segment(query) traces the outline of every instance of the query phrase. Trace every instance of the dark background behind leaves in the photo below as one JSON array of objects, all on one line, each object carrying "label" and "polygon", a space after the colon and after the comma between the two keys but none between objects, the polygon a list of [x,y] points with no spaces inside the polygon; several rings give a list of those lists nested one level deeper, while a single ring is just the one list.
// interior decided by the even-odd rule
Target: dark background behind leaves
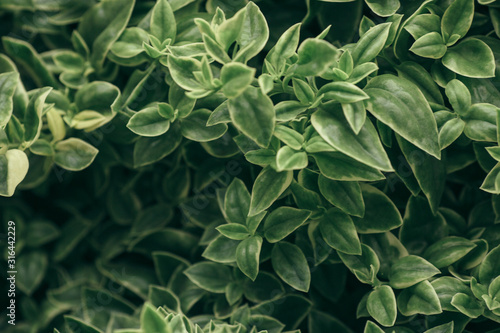
[{"label": "dark background behind leaves", "polygon": [[[211,332],[364,332],[396,331],[407,332],[497,332],[500,319],[500,247],[498,167],[498,93],[499,13],[496,1],[431,1],[384,1],[380,2],[272,1],[207,1],[150,1],[0,0],[0,74],[12,72],[0,88],[2,100],[12,100],[13,118],[0,112],[1,196],[1,207],[1,221],[16,221],[17,310],[16,327],[8,326],[5,313],[0,319],[1,332],[100,332],[122,329],[169,332],[198,332],[195,323]],[[226,45],[211,30],[237,13],[253,18],[252,25],[240,29],[255,33],[248,41],[239,34]],[[29,172],[12,186],[4,184],[14,173],[7,165],[15,162],[20,174],[28,166],[18,148],[29,158]],[[290,27],[300,22],[300,41],[283,43],[291,53],[276,51],[281,36],[299,33]],[[424,23],[407,22],[416,12]],[[252,42],[246,53],[236,48]],[[5,310],[8,299],[3,297],[0,306]],[[235,20],[226,32],[239,27]]]}]

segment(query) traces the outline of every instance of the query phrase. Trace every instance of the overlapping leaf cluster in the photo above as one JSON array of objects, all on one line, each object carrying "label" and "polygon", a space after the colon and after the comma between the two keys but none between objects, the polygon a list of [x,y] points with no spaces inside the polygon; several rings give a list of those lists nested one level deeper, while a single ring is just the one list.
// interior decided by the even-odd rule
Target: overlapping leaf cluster
[{"label": "overlapping leaf cluster", "polygon": [[496,1],[309,1],[135,0],[0,0],[2,45],[0,57],[0,196],[0,216],[16,223],[18,310],[15,328],[0,318],[1,332],[162,332],[166,333],[249,332],[497,332],[500,321],[500,149],[499,106],[500,13]]}]

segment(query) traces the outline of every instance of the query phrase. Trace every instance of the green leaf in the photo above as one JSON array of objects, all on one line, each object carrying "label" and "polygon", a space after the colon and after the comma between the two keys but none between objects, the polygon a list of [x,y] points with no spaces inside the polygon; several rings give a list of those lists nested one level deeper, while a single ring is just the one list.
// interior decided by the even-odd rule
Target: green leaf
[{"label": "green leaf", "polygon": [[497,129],[496,118],[500,109],[492,104],[484,103],[478,103],[472,105],[467,111],[463,118],[465,122],[464,134],[468,137],[476,141],[480,141],[497,142]]},{"label": "green leaf", "polygon": [[347,81],[348,82],[353,84],[357,84],[358,83],[374,72],[378,70],[379,68],[376,63],[370,62],[365,62],[365,63],[357,65],[353,70]]},{"label": "green leaf", "polygon": [[[102,333],[102,331],[90,324],[86,323],[80,319],[72,316],[66,315],[65,314],[64,319],[64,320],[67,326],[71,328],[71,332],[77,333],[75,332],[84,333]],[[162,333],[164,333],[161,331],[156,331]]]},{"label": "green leaf", "polygon": [[134,167],[139,167],[147,165],[160,160],[172,153],[179,145],[182,140],[182,136],[180,132],[180,127],[175,122],[165,134],[155,137],[147,138],[149,137],[142,137],[135,142],[133,155],[134,163]]},{"label": "green leaf", "polygon": [[75,97],[75,104],[81,112],[90,111],[94,111],[101,114],[103,116],[102,121],[91,127],[86,127],[85,130],[90,131],[95,129],[103,125],[112,120],[120,106],[120,90],[115,85],[102,81],[95,81],[85,85],[76,92]]},{"label": "green leaf", "polygon": [[159,307],[163,306],[174,311],[180,311],[180,302],[177,296],[169,289],[153,285],[149,286],[148,298],[151,303],[155,306]]},{"label": "green leaf", "polygon": [[100,71],[103,69],[104,62],[109,51],[115,41],[116,41],[127,26],[133,10],[135,2],[134,0],[129,0],[118,3],[112,0],[105,0],[95,5],[82,16],[78,27],[78,31],[88,45],[91,45],[91,51],[90,60],[94,68]]},{"label": "green leaf", "polygon": [[50,92],[51,92],[52,88],[47,87],[38,90],[32,95],[28,104],[26,110],[24,117],[24,136],[25,146],[28,147],[37,140],[40,135],[42,128],[42,116],[45,105],[46,99]]},{"label": "green leaf", "polygon": [[301,103],[306,105],[311,104],[314,102],[315,94],[311,87],[310,88],[309,84],[302,80],[295,78],[292,79],[293,83],[293,88],[295,95],[297,98]]},{"label": "green leaf", "polygon": [[244,183],[239,178],[234,178],[230,185],[228,187],[225,195],[224,206],[224,210],[228,218],[231,222],[236,223],[244,224],[246,223],[249,210],[251,197]]},{"label": "green leaf", "polygon": [[377,15],[383,17],[387,17],[392,15],[396,13],[400,6],[400,4],[399,0],[367,0],[366,3],[371,10]]},{"label": "green leaf", "polygon": [[416,40],[425,35],[432,32],[440,32],[441,19],[438,15],[434,14],[421,14],[414,17],[404,28],[406,30],[410,33],[415,40]]},{"label": "green leaf", "polygon": [[410,49],[413,53],[422,57],[434,59],[439,59],[443,57],[447,51],[447,47],[444,43],[441,34],[437,32],[431,32],[419,38],[415,42]]},{"label": "green leaf", "polygon": [[456,73],[467,77],[476,78],[486,78],[495,76],[495,64],[493,52],[486,43],[478,39],[473,38],[469,38],[450,48],[449,48],[442,60],[443,65],[447,68]]},{"label": "green leaf", "polygon": [[442,35],[447,43],[453,35],[457,35],[460,37],[464,37],[468,31],[471,26],[474,14],[474,0],[454,0],[449,6],[446,10],[442,18],[441,23],[441,27]]},{"label": "green leaf", "polygon": [[217,227],[216,229],[223,235],[230,239],[237,240],[242,240],[248,237],[250,235],[246,226],[238,223],[231,223],[229,224],[225,224]]},{"label": "green leaf", "polygon": [[148,332],[165,333],[170,333],[170,329],[168,328],[167,323],[162,315],[157,311],[153,307],[153,306],[146,302],[142,310],[140,319],[141,323],[141,327],[142,331]]},{"label": "green leaf", "polygon": [[480,188],[484,191],[495,194],[500,194],[500,177],[499,179],[498,175],[500,172],[500,163],[497,163],[491,170],[486,177]]},{"label": "green leaf", "polygon": [[414,83],[424,95],[428,102],[436,103],[444,106],[444,102],[442,94],[438,86],[428,71],[421,65],[415,62],[407,61],[396,67],[399,76],[410,81]]},{"label": "green leaf", "polygon": [[272,168],[268,166],[261,171],[255,181],[252,190],[249,214],[249,216],[253,216],[265,210],[271,206],[289,186],[291,184],[293,177],[293,172],[291,171],[276,172]]},{"label": "green leaf", "polygon": [[471,95],[468,88],[460,81],[456,79],[452,79],[446,86],[445,91],[447,97],[455,112],[461,115],[466,115],[467,111],[471,105]]},{"label": "green leaf", "polygon": [[118,57],[127,59],[135,57],[144,51],[143,43],[147,42],[149,38],[147,32],[140,28],[132,27],[125,30],[120,37],[112,46],[110,50],[112,54],[116,55]]},{"label": "green leaf", "polygon": [[437,125],[431,109],[425,97],[413,83],[405,79],[388,74],[378,76],[369,82],[364,91],[371,97],[367,102],[367,109],[378,119],[404,138],[436,158],[440,159],[440,148],[438,142],[438,138]]},{"label": "green leaf", "polygon": [[241,285],[237,283],[234,282],[227,285],[225,294],[227,302],[231,305],[233,305],[240,300],[243,295],[243,291],[244,291]]},{"label": "green leaf", "polygon": [[419,149],[398,135],[396,137],[399,145],[422,191],[426,196],[430,205],[432,212],[436,213],[440,203],[445,187],[445,177],[446,173],[445,164],[441,161]]},{"label": "green leaf", "polygon": [[375,288],[368,297],[367,302],[367,309],[370,315],[382,325],[386,327],[390,327],[394,325],[396,318],[397,314],[396,299],[393,291],[391,287],[386,285],[384,285]]},{"label": "green leaf", "polygon": [[398,237],[411,254],[421,254],[430,245],[447,236],[448,236],[448,231],[444,217],[438,212],[435,216],[431,210],[429,204],[423,197],[414,197],[412,196],[408,202],[403,220],[403,226],[402,226]]},{"label": "green leaf", "polygon": [[236,41],[241,33],[246,15],[247,14],[246,9],[240,9],[232,18],[228,19],[221,23],[216,31],[216,41],[227,51],[234,41]]},{"label": "green leaf", "polygon": [[308,163],[307,153],[302,151],[297,151],[287,146],[284,146],[278,150],[276,157],[276,170],[279,172],[286,170],[298,170],[303,169],[307,167]]},{"label": "green leaf", "polygon": [[360,102],[346,104],[342,104],[342,108],[344,115],[355,134],[359,134],[359,133],[363,126],[365,122],[366,118],[366,108],[364,102],[360,101]]},{"label": "green leaf", "polygon": [[364,329],[364,332],[362,333],[382,333],[385,332],[374,323],[373,322],[368,320]]},{"label": "green leaf", "polygon": [[245,7],[246,11],[246,14],[242,29],[240,34],[236,41],[240,46],[240,50],[236,56],[244,63],[258,54],[263,49],[267,42],[269,37],[269,29],[265,18],[258,6],[251,2]]},{"label": "green leaf", "polygon": [[311,212],[307,210],[293,208],[291,207],[284,207],[282,206],[271,212],[264,223],[264,232],[266,240],[271,243],[275,243],[283,239],[289,235],[302,225],[311,216]]},{"label": "green leaf", "polygon": [[436,326],[430,329],[425,331],[424,333],[453,333],[454,331],[454,322],[452,321],[448,323],[442,325]]},{"label": "green leaf", "polygon": [[344,104],[353,103],[368,99],[369,97],[365,92],[355,85],[351,83],[345,82],[330,82],[321,87],[317,94],[322,96],[324,93],[324,100],[331,99]]},{"label": "green leaf", "polygon": [[318,179],[318,183],[321,194],[333,205],[339,208],[347,214],[359,217],[363,217],[365,213],[365,205],[358,182],[338,181],[332,180],[322,175],[320,175]]},{"label": "green leaf", "polygon": [[288,121],[295,119],[299,114],[307,110],[308,107],[304,105],[297,101],[284,101],[279,103],[275,105],[276,116],[276,120],[281,122]]},{"label": "green leaf", "polygon": [[302,42],[297,52],[298,54],[298,60],[295,67],[294,74],[302,76],[316,76],[320,75],[337,60],[339,53],[338,49],[331,44],[323,40],[319,40],[314,38],[309,38]]},{"label": "green leaf", "polygon": [[16,188],[19,184],[26,176],[28,172],[29,166],[29,161],[27,155],[23,151],[16,149],[9,149],[4,155],[0,155],[0,196],[11,197],[14,193]]},{"label": "green leaf", "polygon": [[399,227],[403,222],[400,214],[394,203],[383,192],[372,186],[363,183],[361,187],[363,199],[365,206],[365,212],[362,218],[353,216],[353,221],[356,227],[358,233],[376,233],[385,232]]},{"label": "green leaf", "polygon": [[471,318],[476,318],[482,315],[484,311],[483,306],[473,297],[463,293],[457,293],[452,297],[451,304],[461,312]]},{"label": "green leaf", "polygon": [[370,29],[361,37],[352,51],[352,57],[355,65],[362,64],[373,60],[381,52],[385,45],[387,39],[389,35],[391,23],[383,23],[376,26]]},{"label": "green leaf", "polygon": [[307,292],[309,289],[311,278],[309,267],[306,259],[300,248],[293,244],[286,242],[279,242],[274,245],[271,256],[272,265],[277,275],[285,282],[295,289],[300,291]]},{"label": "green leaf", "polygon": [[315,153],[313,156],[317,163],[322,175],[330,179],[342,181],[372,181],[385,179],[384,175],[379,171],[355,160],[339,152],[332,152],[330,153]]},{"label": "green leaf", "polygon": [[267,213],[267,211],[263,211],[263,212],[256,214],[258,215],[249,216],[247,219],[246,225],[251,235],[255,234],[256,231],[262,221],[266,215]]},{"label": "green leaf", "polygon": [[201,72],[201,62],[191,58],[187,57],[176,57],[172,55],[169,55],[167,61],[163,59],[159,61],[168,68],[173,79],[180,87],[186,90],[202,90],[203,87],[199,81],[195,78],[194,72]]},{"label": "green leaf", "polygon": [[439,143],[442,150],[447,147],[457,140],[463,132],[466,124],[461,118],[455,118],[448,121],[443,125],[439,131]]},{"label": "green leaf", "polygon": [[169,38],[172,39],[171,45],[173,44],[176,36],[177,31],[177,27],[175,17],[171,6],[167,0],[158,0],[152,10],[150,25],[151,33],[156,37],[162,42]]},{"label": "green leaf", "polygon": [[302,135],[296,131],[288,127],[281,125],[277,125],[274,132],[274,136],[275,136],[282,141],[287,145],[296,150],[300,150],[301,149],[304,142],[304,139]]},{"label": "green leaf", "polygon": [[45,252],[39,251],[35,251],[31,252],[21,254],[16,262],[16,266],[18,273],[15,280],[16,286],[24,293],[29,296],[37,289],[43,280],[48,266],[48,258]]},{"label": "green leaf", "polygon": [[321,217],[319,227],[323,238],[328,245],[340,252],[353,255],[361,255],[362,250],[361,248],[361,244],[358,237],[355,226],[352,220],[348,215],[336,208],[331,208]]},{"label": "green leaf", "polygon": [[267,148],[271,140],[275,125],[275,115],[274,106],[270,98],[262,93],[259,88],[249,87],[237,97],[229,100],[228,107],[232,122],[237,128],[263,148]]},{"label": "green leaf", "polygon": [[484,259],[479,268],[479,279],[482,284],[488,285],[498,276],[500,276],[500,246],[497,246],[489,252],[487,256]]},{"label": "green leaf", "polygon": [[286,30],[280,37],[276,43],[273,47],[269,52],[266,58],[276,69],[280,69],[284,64],[286,60],[293,56],[297,48],[299,42],[300,32],[301,23],[297,23]]},{"label": "green leaf", "polygon": [[38,87],[59,87],[58,83],[49,69],[35,49],[28,43],[24,41],[10,37],[4,36],[2,39],[3,46],[7,54],[15,61],[28,71],[30,76]]},{"label": "green leaf", "polygon": [[60,236],[60,231],[58,227],[53,223],[49,221],[43,220],[34,220],[30,222],[29,228],[26,231],[25,237],[27,245],[31,247],[38,247],[52,241]]},{"label": "green leaf", "polygon": [[397,297],[397,303],[399,311],[406,316],[411,316],[417,314],[432,315],[442,313],[441,305],[437,294],[429,281],[425,280],[413,286],[403,290]]},{"label": "green leaf", "polygon": [[44,156],[53,156],[55,152],[51,144],[47,140],[41,139],[39,139],[33,143],[30,147],[30,151],[34,154]]},{"label": "green leaf", "polygon": [[341,152],[366,165],[384,171],[391,171],[393,170],[389,160],[372,123],[367,119],[363,127],[357,135],[353,133],[345,117],[334,110],[328,110],[320,109],[312,115],[311,120],[314,127],[325,141]]},{"label": "green leaf", "polygon": [[221,264],[209,262],[199,262],[189,267],[183,273],[195,284],[201,288],[205,290],[209,291],[213,293],[224,293],[226,285],[231,282],[231,273],[230,269],[226,266]]},{"label": "green leaf", "polygon": [[[489,296],[493,299],[500,300],[500,276],[498,276],[492,281],[488,288],[488,292]],[[471,279],[471,283],[472,285],[472,281]]]},{"label": "green leaf", "polygon": [[189,115],[182,119],[180,123],[181,127],[181,132],[184,137],[197,142],[206,142],[215,140],[221,137],[226,133],[227,129],[227,125],[223,123],[211,126],[206,126],[208,120],[211,114],[211,111],[207,109],[200,109],[192,112]]},{"label": "green leaf", "polygon": [[83,170],[91,164],[99,151],[94,147],[88,143],[78,138],[70,138],[56,143],[54,147],[55,151],[54,162],[61,167],[67,170],[76,171]]},{"label": "green leaf", "polygon": [[236,261],[236,248],[240,242],[235,240],[230,239],[224,236],[219,236],[210,243],[203,253],[202,256],[207,259],[220,263],[231,263]]},{"label": "green leaf", "polygon": [[84,60],[82,56],[75,52],[71,51],[61,51],[53,56],[54,63],[64,71],[68,71],[77,73],[81,73],[84,69]]},{"label": "green leaf", "polygon": [[127,126],[131,131],[138,135],[147,137],[151,137],[158,136],[165,133],[170,127],[170,120],[166,119],[160,115],[158,111],[158,107],[148,107],[134,114],[128,121]]},{"label": "green leaf", "polygon": [[246,278],[244,285],[244,294],[247,299],[252,302],[259,303],[266,301],[274,297],[279,297],[283,295],[285,291],[283,286],[279,279],[273,274],[267,273],[269,272],[262,271],[257,277],[255,281],[252,281]]},{"label": "green leaf", "polygon": [[401,258],[392,265],[389,277],[390,285],[397,289],[404,289],[410,287],[435,275],[440,273],[439,269],[438,269],[426,260],[418,256],[411,255]]},{"label": "green leaf", "polygon": [[308,332],[314,333],[327,332],[335,332],[352,333],[351,329],[335,317],[323,312],[317,310],[313,310],[309,315],[308,322]]},{"label": "green leaf", "polygon": [[378,257],[376,253],[368,246],[361,243],[362,251],[361,255],[352,255],[339,252],[337,253],[342,261],[353,274],[363,283],[370,284],[374,283],[373,279],[376,275],[380,268],[380,262]]},{"label": "green leaf", "polygon": [[19,83],[19,73],[13,72],[8,72],[0,74],[0,99],[2,102],[0,105],[0,128],[5,128],[10,119],[13,112],[13,98],[15,90]]},{"label": "green leaf", "polygon": [[462,237],[451,236],[442,239],[428,247],[422,256],[425,258],[437,268],[441,268],[446,267],[454,263],[459,260],[467,254],[476,247],[476,244]]},{"label": "green leaf", "polygon": [[237,264],[240,270],[248,277],[254,282],[259,272],[259,258],[261,250],[262,244],[262,236],[254,235],[242,241],[238,246],[236,250],[236,258]]},{"label": "green leaf", "polygon": [[451,303],[453,296],[458,293],[462,293],[473,297],[471,289],[459,280],[453,277],[445,276],[446,277],[441,277],[434,280],[431,283],[435,290],[440,300],[441,306],[443,310],[448,311],[458,311]]},{"label": "green leaf", "polygon": [[222,88],[223,93],[229,98],[234,98],[238,96],[245,91],[247,87],[251,84],[254,78],[256,70],[245,65],[240,63],[229,63],[222,67],[220,79],[221,79],[223,85]]}]

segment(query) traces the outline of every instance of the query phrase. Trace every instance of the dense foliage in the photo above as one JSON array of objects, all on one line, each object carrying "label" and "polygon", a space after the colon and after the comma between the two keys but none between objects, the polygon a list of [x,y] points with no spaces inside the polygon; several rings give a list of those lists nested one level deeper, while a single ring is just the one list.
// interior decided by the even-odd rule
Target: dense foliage
[{"label": "dense foliage", "polygon": [[[2,293],[0,332],[238,333],[328,332],[403,333],[500,332],[500,102],[500,6],[497,0],[409,1],[231,0],[0,0],[0,215],[5,235],[8,221],[15,222],[16,326],[9,324],[8,301]],[[2,239],[2,275],[9,270],[6,249],[14,245]]]}]

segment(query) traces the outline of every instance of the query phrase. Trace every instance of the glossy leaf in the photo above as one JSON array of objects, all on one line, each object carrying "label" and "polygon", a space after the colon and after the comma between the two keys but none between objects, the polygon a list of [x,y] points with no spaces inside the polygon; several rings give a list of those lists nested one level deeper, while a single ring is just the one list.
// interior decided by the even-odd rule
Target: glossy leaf
[{"label": "glossy leaf", "polygon": [[372,291],[368,297],[367,302],[367,308],[370,315],[382,325],[386,327],[393,326],[395,322],[397,314],[396,299],[393,291],[390,286],[385,285],[383,286],[377,287]]},{"label": "glossy leaf", "polygon": [[290,171],[277,172],[269,167],[265,167],[259,174],[252,189],[249,216],[253,216],[263,211],[271,206],[274,201],[287,189],[291,182],[294,174]]},{"label": "glossy leaf", "polygon": [[361,217],[352,216],[358,233],[378,233],[391,230],[400,226],[403,222],[400,214],[393,202],[382,192],[376,188],[367,184],[363,184],[361,188],[363,199],[365,206],[365,214]]},{"label": "glossy leaf", "polygon": [[319,227],[324,240],[330,246],[338,251],[348,254],[355,255],[360,255],[362,251],[361,248],[361,244],[357,235],[355,226],[351,219],[348,215],[337,209],[331,208],[321,217]]},{"label": "glossy leaf", "polygon": [[375,117],[406,139],[431,155],[440,158],[440,149],[437,141],[438,135],[436,123],[429,105],[424,96],[414,84],[407,80],[390,75],[381,75],[370,81],[365,90],[370,97],[367,104],[367,108]]},{"label": "glossy leaf", "polygon": [[427,315],[438,314],[442,312],[440,302],[436,292],[429,281],[425,280],[413,286],[403,290],[397,297],[397,303],[399,311],[406,316],[410,316],[416,314],[423,314]]},{"label": "glossy leaf", "polygon": [[307,292],[309,289],[311,278],[310,271],[305,257],[300,248],[293,244],[286,242],[279,242],[274,245],[271,257],[273,267],[277,275],[285,282],[295,289],[300,291]]},{"label": "glossy leaf", "polygon": [[467,77],[476,78],[484,78],[493,77],[495,69],[494,57],[490,48],[483,42],[477,39],[470,38],[463,41],[451,48],[449,48],[442,60],[443,65],[447,68],[456,73]]},{"label": "glossy leaf", "polygon": [[74,138],[70,138],[66,140],[58,142],[54,147],[55,151],[54,160],[56,164],[65,169],[73,171],[81,170],[89,166],[93,162],[99,150],[88,143],[80,139]]},{"label": "glossy leaf", "polygon": [[275,243],[283,239],[299,227],[310,217],[311,213],[310,211],[298,209],[290,207],[279,207],[279,208],[271,212],[264,223],[264,231],[266,240],[271,243]]},{"label": "glossy leaf", "polygon": [[315,112],[311,119],[314,127],[325,141],[341,152],[368,166],[384,171],[391,171],[392,167],[376,133],[376,131],[371,122],[367,120],[357,136],[350,130],[349,125],[342,114],[339,117],[338,113],[321,109]]},{"label": "glossy leaf", "polygon": [[410,255],[400,259],[392,265],[389,279],[391,286],[398,289],[402,289],[410,287],[435,275],[441,273],[438,269],[430,263],[421,257]]},{"label": "glossy leaf", "polygon": [[236,250],[236,258],[237,264],[241,271],[253,281],[255,280],[259,271],[259,259],[262,243],[262,237],[256,235],[248,238],[242,241],[238,246]]},{"label": "glossy leaf", "polygon": [[244,92],[234,99],[229,100],[228,107],[232,122],[235,126],[254,141],[261,147],[265,148],[269,145],[275,126],[275,113],[273,104],[271,100],[268,96],[262,94],[261,90],[253,87],[249,87]]}]

